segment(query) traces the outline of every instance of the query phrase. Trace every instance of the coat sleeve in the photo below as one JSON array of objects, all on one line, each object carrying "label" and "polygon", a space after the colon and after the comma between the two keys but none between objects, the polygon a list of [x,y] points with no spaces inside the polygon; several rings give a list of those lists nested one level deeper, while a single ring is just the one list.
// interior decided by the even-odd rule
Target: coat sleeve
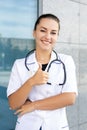
[{"label": "coat sleeve", "polygon": [[21,86],[21,82],[20,77],[18,72],[17,61],[17,59],[14,63],[14,65],[13,65],[10,77],[7,89],[7,97],[13,93]]},{"label": "coat sleeve", "polygon": [[76,73],[76,69],[75,64],[71,56],[68,56],[66,59],[64,65],[65,63],[66,75],[66,81],[64,85],[63,86],[62,92],[76,92],[74,93],[78,94],[77,90],[77,86]]}]

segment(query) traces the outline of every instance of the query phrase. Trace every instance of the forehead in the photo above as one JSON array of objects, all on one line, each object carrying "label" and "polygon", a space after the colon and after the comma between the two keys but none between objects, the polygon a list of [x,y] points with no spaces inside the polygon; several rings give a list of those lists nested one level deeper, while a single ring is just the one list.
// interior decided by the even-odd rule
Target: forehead
[{"label": "forehead", "polygon": [[52,30],[58,30],[59,27],[58,22],[53,19],[49,18],[42,18],[37,26],[38,27],[42,27]]}]

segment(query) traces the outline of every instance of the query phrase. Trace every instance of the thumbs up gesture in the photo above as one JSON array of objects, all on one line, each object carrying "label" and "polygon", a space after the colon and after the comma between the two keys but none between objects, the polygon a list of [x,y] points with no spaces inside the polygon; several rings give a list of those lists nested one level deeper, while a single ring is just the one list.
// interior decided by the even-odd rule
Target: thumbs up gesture
[{"label": "thumbs up gesture", "polygon": [[39,62],[39,67],[37,71],[33,77],[32,76],[33,80],[33,84],[35,85],[39,85],[47,83],[48,79],[49,75],[48,77],[48,72],[44,71],[42,71],[42,66]]}]

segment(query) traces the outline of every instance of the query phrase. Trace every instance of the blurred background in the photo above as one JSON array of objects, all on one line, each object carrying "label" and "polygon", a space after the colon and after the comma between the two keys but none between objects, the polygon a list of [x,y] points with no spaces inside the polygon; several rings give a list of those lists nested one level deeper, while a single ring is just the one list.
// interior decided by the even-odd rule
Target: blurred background
[{"label": "blurred background", "polygon": [[9,79],[12,66],[15,60],[15,59],[25,57],[28,51],[29,51],[34,48],[34,40],[32,36],[32,34],[34,23],[39,15],[43,13],[52,13],[57,16],[59,17],[61,27],[59,36],[58,41],[55,47],[55,48],[57,52],[72,55],[76,65],[77,82],[78,86],[78,92],[79,94],[76,102],[75,105],[71,106],[67,108],[68,120],[69,120],[70,130],[86,130],[87,128],[87,109],[86,111],[87,105],[87,86],[86,88],[87,80],[87,48],[87,16],[86,18],[87,12],[87,0],[31,0],[0,0],[0,129],[3,130],[14,130],[16,118],[18,117],[14,116],[14,111],[9,110],[9,109],[8,101],[6,95],[6,91],[8,84]]}]

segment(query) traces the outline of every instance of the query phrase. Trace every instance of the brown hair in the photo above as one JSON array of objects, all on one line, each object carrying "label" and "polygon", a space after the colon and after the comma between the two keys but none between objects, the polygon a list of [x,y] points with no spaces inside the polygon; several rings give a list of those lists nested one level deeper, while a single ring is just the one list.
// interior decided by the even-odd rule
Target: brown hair
[{"label": "brown hair", "polygon": [[38,17],[37,21],[35,23],[34,30],[36,30],[37,26],[40,22],[41,19],[45,18],[49,18],[54,20],[58,23],[59,27],[59,31],[60,29],[60,22],[59,18],[52,14],[42,14],[42,15]]}]

